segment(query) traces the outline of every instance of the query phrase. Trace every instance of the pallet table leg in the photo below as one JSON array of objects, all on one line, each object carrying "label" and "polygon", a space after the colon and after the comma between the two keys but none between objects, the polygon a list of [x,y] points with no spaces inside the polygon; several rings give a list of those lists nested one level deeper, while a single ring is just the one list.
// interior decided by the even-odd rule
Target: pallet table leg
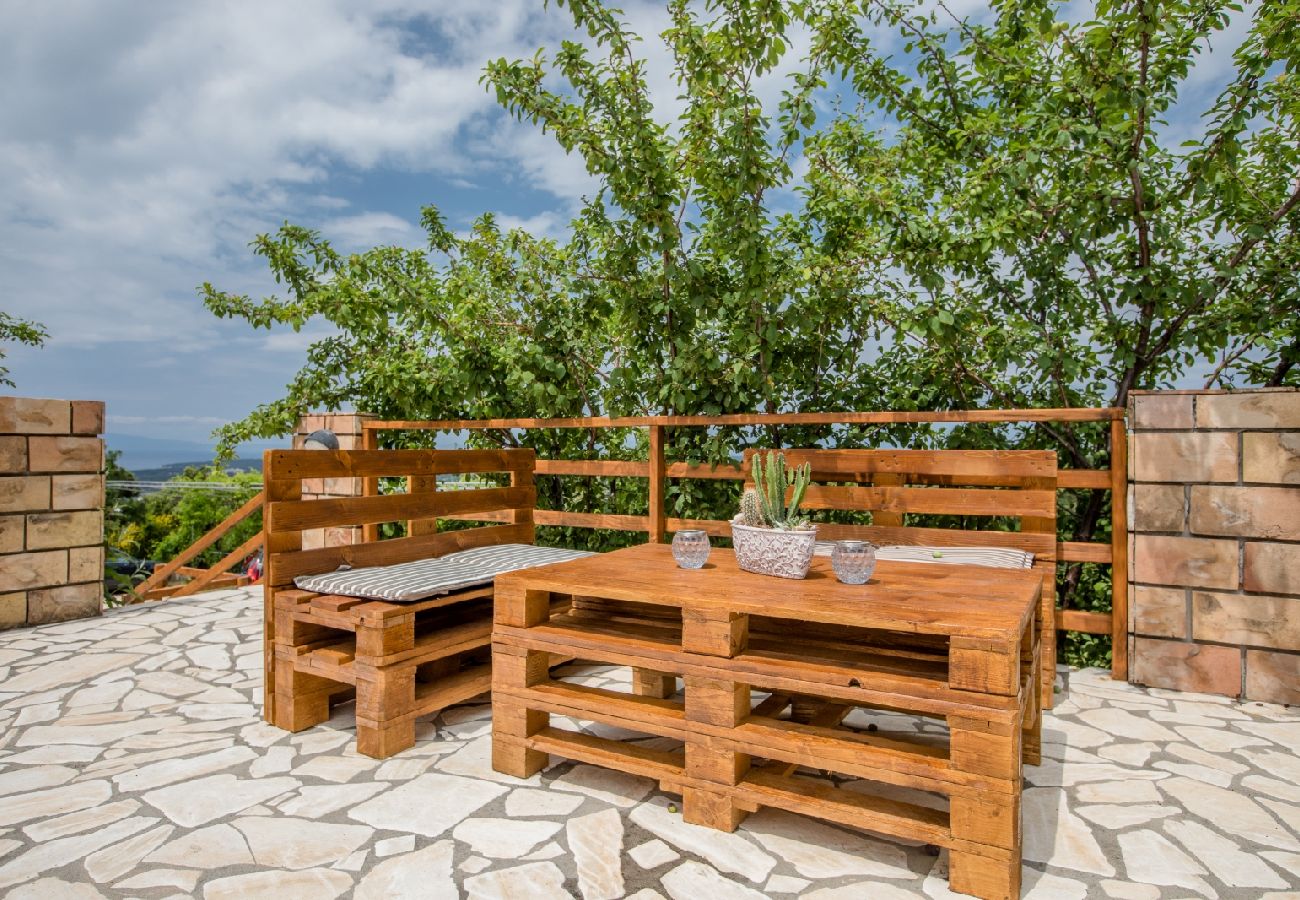
[{"label": "pallet table leg", "polygon": [[1019,850],[987,855],[955,850],[949,854],[949,886],[952,891],[971,895],[987,900],[1017,900],[1021,895],[1021,855]]},{"label": "pallet table leg", "polygon": [[495,771],[519,778],[527,778],[545,768],[549,760],[548,754],[529,748],[525,742],[526,738],[546,728],[549,723],[549,713],[529,709],[517,702],[494,694],[492,716],[493,723],[492,744],[492,766]]},{"label": "pallet table leg", "polygon": [[[693,780],[716,784],[720,789],[716,791],[693,785],[683,789],[683,820],[689,823],[701,825],[732,832],[749,812],[724,789],[739,783],[751,766],[750,755],[709,745],[703,737],[688,739],[685,747],[687,775]],[[750,687],[745,684],[693,676],[685,676],[685,715],[687,720],[730,728],[742,723],[750,714]]]},{"label": "pallet table leg", "polygon": [[357,665],[357,752],[376,758],[386,758],[411,747],[415,742],[415,727],[412,715],[415,693],[415,669],[408,667],[396,670],[390,667],[376,668]]},{"label": "pallet table leg", "polygon": [[549,726],[549,713],[528,708],[520,702],[509,697],[501,689],[532,687],[548,680],[552,654],[545,651],[527,650],[497,643],[493,645],[492,660],[493,693],[492,716],[492,766],[495,771],[525,779],[545,767],[549,759],[548,754],[526,747],[526,739]]},{"label": "pallet table leg", "polygon": [[297,671],[294,664],[295,660],[285,649],[279,649],[274,662],[274,711],[272,724],[287,731],[298,732],[329,720],[329,698],[331,693],[339,691],[340,685],[328,679]]},{"label": "pallet table leg", "polygon": [[677,680],[675,676],[649,669],[632,668],[632,691],[634,695],[662,699],[672,697],[677,691]]}]

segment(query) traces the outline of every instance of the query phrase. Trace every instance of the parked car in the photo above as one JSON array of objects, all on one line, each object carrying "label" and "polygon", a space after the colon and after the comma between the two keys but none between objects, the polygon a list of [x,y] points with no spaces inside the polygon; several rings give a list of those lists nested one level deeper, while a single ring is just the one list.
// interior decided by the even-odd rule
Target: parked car
[{"label": "parked car", "polygon": [[155,561],[135,558],[116,550],[110,550],[106,556],[105,567],[106,571],[122,578],[129,578],[133,584],[143,581],[152,575],[157,564]]}]

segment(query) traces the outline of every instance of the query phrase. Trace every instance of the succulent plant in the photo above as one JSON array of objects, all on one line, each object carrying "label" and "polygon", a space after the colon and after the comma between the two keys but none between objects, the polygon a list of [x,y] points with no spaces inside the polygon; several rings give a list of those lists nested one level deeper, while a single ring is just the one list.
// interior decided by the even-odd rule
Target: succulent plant
[{"label": "succulent plant", "polygon": [[[758,512],[765,526],[785,530],[796,530],[806,527],[809,522],[808,516],[798,515],[799,507],[811,479],[811,467],[808,463],[793,469],[787,469],[784,453],[770,452],[765,455],[755,454],[752,461],[753,492],[758,504]],[[787,487],[792,489],[789,501],[785,499]],[[745,501],[742,496],[742,515],[745,515]],[[748,524],[747,518],[742,518],[742,524]]]}]

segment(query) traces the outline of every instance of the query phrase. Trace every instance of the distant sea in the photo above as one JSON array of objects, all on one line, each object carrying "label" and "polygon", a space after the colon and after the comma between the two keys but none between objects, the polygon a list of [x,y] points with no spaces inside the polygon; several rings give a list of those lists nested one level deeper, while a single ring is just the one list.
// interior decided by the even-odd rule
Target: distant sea
[{"label": "distant sea", "polygon": [[[120,451],[118,464],[135,473],[174,467],[182,468],[186,465],[210,465],[213,460],[215,451],[212,445],[200,442],[163,439],[109,433],[104,436],[108,450]],[[242,460],[259,460],[263,449],[279,446],[289,446],[287,438],[283,443],[270,443],[241,445],[237,450],[236,456]]]}]

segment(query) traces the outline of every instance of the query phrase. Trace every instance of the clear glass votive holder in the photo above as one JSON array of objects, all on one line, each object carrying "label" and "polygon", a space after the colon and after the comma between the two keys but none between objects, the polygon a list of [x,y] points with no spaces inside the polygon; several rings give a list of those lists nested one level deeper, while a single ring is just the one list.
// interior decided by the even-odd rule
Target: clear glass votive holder
[{"label": "clear glass votive holder", "polygon": [[672,553],[679,567],[686,569],[700,569],[705,563],[710,553],[711,547],[707,532],[703,530],[682,530],[676,532],[672,541]]},{"label": "clear glass votive holder", "polygon": [[876,566],[876,548],[870,542],[849,540],[835,542],[832,554],[832,566],[838,580],[845,584],[856,585],[865,584],[870,578]]}]

